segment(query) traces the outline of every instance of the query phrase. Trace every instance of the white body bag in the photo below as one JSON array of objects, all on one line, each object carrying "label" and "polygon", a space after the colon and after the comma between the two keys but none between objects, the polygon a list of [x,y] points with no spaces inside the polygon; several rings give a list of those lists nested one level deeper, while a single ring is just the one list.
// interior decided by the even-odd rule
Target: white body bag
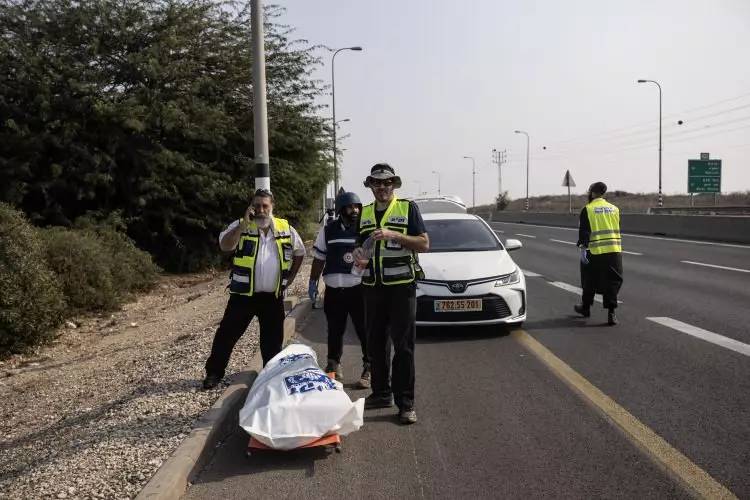
[{"label": "white body bag", "polygon": [[340,383],[329,378],[318,366],[316,354],[309,346],[302,344],[291,344],[270,360],[258,375],[248,394],[244,405],[239,414],[239,425],[253,437],[270,448],[286,450],[302,447],[328,434],[346,435],[359,429],[363,425],[364,398],[352,402]]}]

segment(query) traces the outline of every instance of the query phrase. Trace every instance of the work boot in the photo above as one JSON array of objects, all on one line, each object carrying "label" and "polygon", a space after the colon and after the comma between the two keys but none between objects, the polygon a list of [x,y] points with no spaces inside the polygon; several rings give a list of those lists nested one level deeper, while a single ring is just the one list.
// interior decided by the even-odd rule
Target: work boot
[{"label": "work boot", "polygon": [[334,360],[329,359],[326,366],[325,370],[324,370],[327,375],[333,372],[336,380],[341,381],[343,378],[343,376],[340,363]]},{"label": "work boot", "polygon": [[394,402],[391,394],[383,395],[377,394],[371,394],[365,398],[365,409],[388,408],[393,406]]},{"label": "work boot", "polygon": [[613,326],[618,324],[618,320],[615,311],[615,309],[609,309],[608,316],[608,322],[607,322],[609,326]]},{"label": "work boot", "polygon": [[215,388],[221,381],[222,377],[214,374],[208,374],[205,378],[203,382],[203,389],[208,390]]},{"label": "work boot", "polygon": [[574,306],[575,313],[576,312],[584,317],[590,317],[590,307],[586,305],[580,304],[578,304]]},{"label": "work boot", "polygon": [[417,416],[415,411],[412,407],[408,409],[404,409],[400,410],[399,415],[399,420],[401,424],[408,425],[413,424],[417,422]]},{"label": "work boot", "polygon": [[357,388],[362,389],[367,389],[371,387],[371,376],[370,367],[369,363],[365,363],[364,366],[363,371],[359,380],[357,384]]}]

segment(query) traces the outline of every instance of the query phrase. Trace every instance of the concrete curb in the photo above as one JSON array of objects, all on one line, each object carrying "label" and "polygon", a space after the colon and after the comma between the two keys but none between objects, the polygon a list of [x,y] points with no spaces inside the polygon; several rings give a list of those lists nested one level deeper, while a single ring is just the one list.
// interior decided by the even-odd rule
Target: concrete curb
[{"label": "concrete curb", "polygon": [[[262,367],[262,360],[259,351],[253,358],[246,370],[232,377],[232,381],[212,407],[200,418],[197,425],[137,495],[136,500],[177,500],[184,495],[190,483],[210,460],[217,445],[237,429],[240,409],[245,400],[248,391]],[[311,301],[307,298],[297,299],[296,297],[289,301],[292,308],[284,322],[284,344],[294,337],[297,325],[311,310]]]}]

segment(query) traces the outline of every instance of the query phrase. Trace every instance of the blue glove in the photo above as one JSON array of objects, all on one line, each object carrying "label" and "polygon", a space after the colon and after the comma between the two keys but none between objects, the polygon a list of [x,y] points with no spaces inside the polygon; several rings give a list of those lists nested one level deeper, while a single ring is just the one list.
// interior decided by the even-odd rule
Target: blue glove
[{"label": "blue glove", "polygon": [[317,298],[318,294],[318,282],[319,281],[310,279],[309,281],[308,290],[308,295],[310,299],[314,302]]},{"label": "blue glove", "polygon": [[580,258],[581,262],[585,265],[589,264],[589,260],[587,256],[587,250],[585,247],[581,247],[580,250]]}]

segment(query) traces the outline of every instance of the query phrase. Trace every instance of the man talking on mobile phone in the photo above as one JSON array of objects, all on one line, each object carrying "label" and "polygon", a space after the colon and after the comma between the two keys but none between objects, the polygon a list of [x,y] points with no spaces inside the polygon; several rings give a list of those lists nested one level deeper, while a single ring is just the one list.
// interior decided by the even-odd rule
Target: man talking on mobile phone
[{"label": "man talking on mobile phone", "polygon": [[204,389],[211,389],[217,386],[223,377],[233,349],[253,318],[258,316],[260,335],[260,348],[264,365],[283,348],[284,292],[293,281],[302,263],[305,253],[304,245],[296,230],[286,220],[273,216],[274,196],[270,191],[258,188],[243,218],[233,222],[219,236],[220,248],[226,252],[234,252],[229,290],[230,295],[223,317],[214,337],[211,352],[205,366],[206,376],[203,382]]}]

